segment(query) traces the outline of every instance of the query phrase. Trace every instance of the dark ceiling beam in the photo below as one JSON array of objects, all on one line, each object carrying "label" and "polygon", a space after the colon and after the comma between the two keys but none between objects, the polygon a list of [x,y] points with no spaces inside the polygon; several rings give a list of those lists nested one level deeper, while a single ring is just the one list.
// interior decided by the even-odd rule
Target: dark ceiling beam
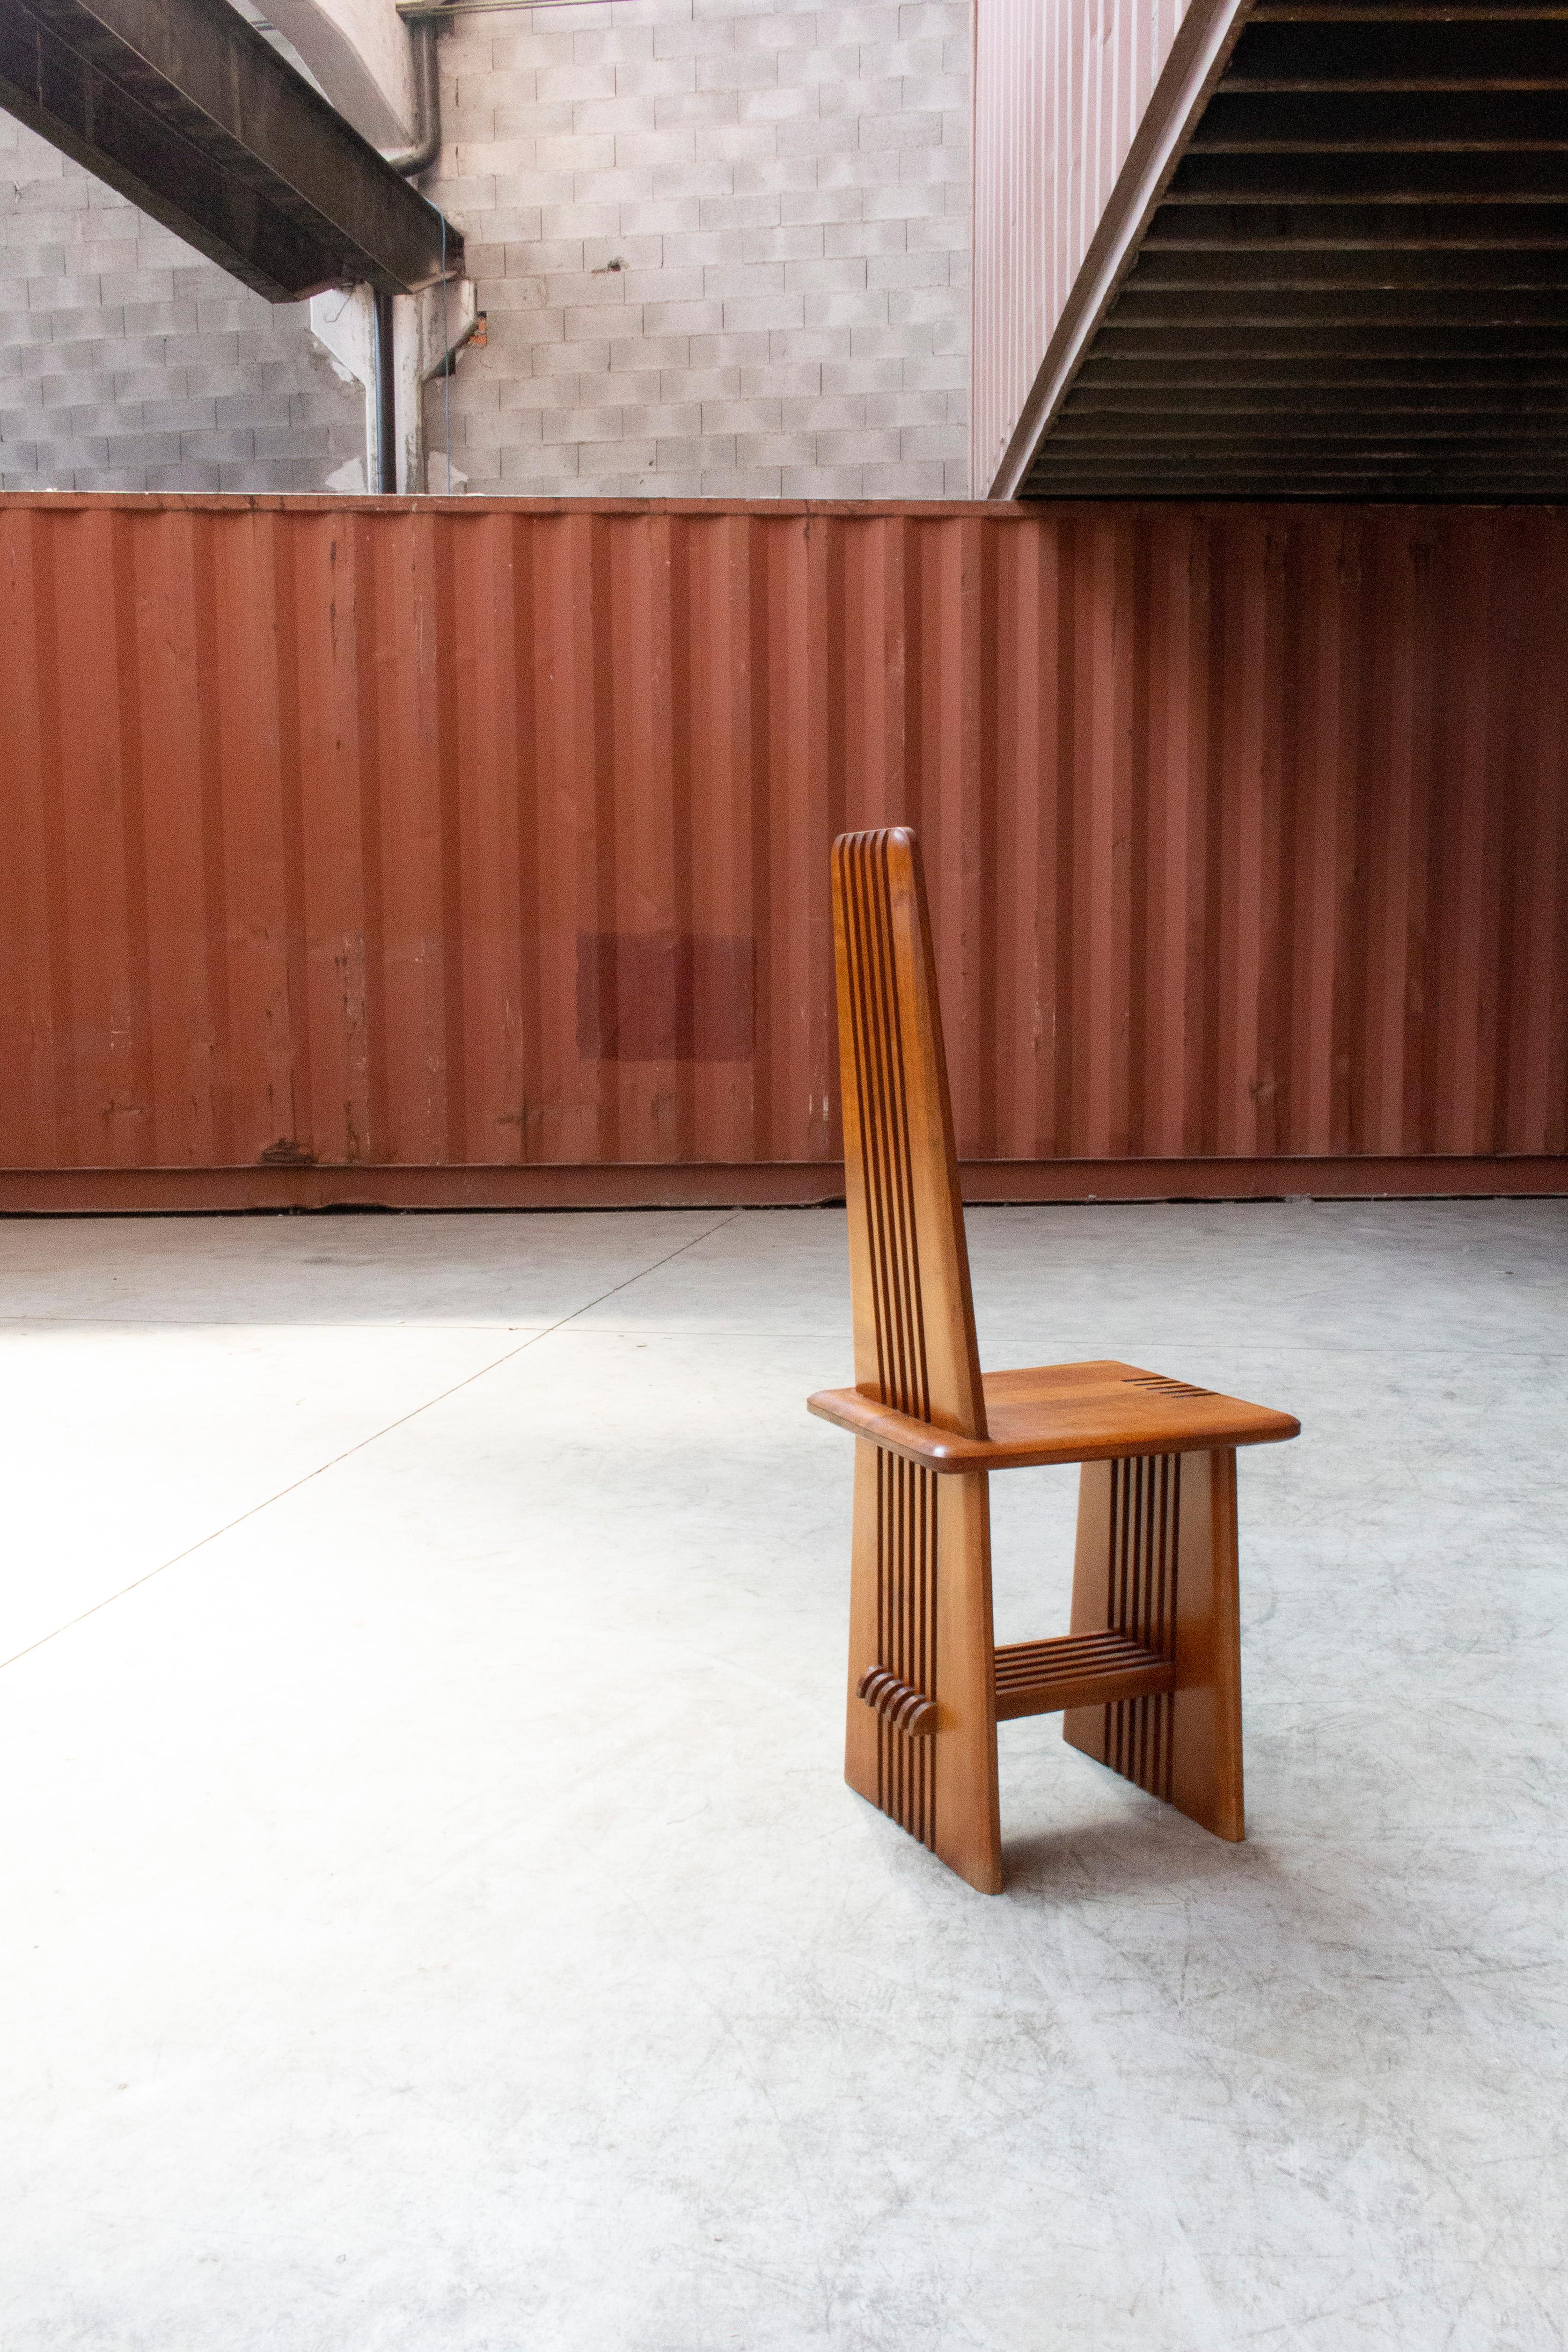
[{"label": "dark ceiling beam", "polygon": [[[224,0],[0,0],[0,105],[268,300],[290,301],[335,285],[365,282],[388,294],[417,291],[443,276],[442,216]],[[461,270],[462,238],[445,229],[446,273]]]}]

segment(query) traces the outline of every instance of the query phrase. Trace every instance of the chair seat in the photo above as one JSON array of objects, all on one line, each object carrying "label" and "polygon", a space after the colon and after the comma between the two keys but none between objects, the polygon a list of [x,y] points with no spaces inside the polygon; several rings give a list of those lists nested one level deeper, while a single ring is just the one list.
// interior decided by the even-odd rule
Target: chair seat
[{"label": "chair seat", "polygon": [[1279,1443],[1300,1434],[1296,1418],[1117,1360],[1094,1361],[992,1372],[982,1381],[989,1437],[970,1438],[906,1415],[857,1389],[820,1391],[807,1401],[811,1412],[938,1472],[963,1473]]}]

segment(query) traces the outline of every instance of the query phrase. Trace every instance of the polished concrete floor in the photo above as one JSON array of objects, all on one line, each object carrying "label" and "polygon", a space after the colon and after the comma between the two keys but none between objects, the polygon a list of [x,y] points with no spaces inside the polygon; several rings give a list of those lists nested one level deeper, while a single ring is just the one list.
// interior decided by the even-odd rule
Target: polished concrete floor
[{"label": "polished concrete floor", "polygon": [[[1226,1847],[1065,1748],[1054,1718],[1003,1727],[1006,1893],[978,1897],[843,1788],[839,1767],[850,1448],[801,1399],[848,1376],[843,1219],[833,1212],[0,1223],[7,1538],[1,1637],[0,2345],[16,2352],[1543,2352],[1564,2344],[1564,1667],[1568,1641],[1568,1202],[985,1210],[970,1218],[984,1356],[994,1365],[1112,1353],[1300,1413],[1301,1441],[1241,1457],[1249,1843]],[[999,1634],[1017,1639],[1062,1625],[1073,1473],[997,1481]]]}]

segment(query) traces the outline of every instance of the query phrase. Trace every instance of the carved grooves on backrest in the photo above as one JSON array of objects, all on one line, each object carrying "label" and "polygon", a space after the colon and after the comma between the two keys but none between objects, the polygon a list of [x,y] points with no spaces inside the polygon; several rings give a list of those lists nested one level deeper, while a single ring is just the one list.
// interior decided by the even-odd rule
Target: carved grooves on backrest
[{"label": "carved grooves on backrest", "polygon": [[899,990],[888,838],[882,832],[842,836],[837,846],[847,949],[850,1037],[858,1108],[858,1145],[863,1172],[868,1261],[873,1292],[879,1383],[882,1401],[921,1420],[929,1417],[930,1401],[908,1105],[908,1067]]},{"label": "carved grooves on backrest", "polygon": [[[878,1606],[879,1662],[910,1689],[933,1697],[936,1689],[937,1474],[882,1449],[878,1454]],[[929,1738],[912,1738],[890,1720],[878,1718],[879,1805],[911,1834],[931,1847],[935,1838],[934,1742]]]},{"label": "carved grooves on backrest", "polygon": [[[1118,1459],[1111,1463],[1110,1626],[1164,1658],[1174,1656],[1180,1528],[1181,1454]],[[1166,1693],[1118,1702],[1107,1708],[1105,1761],[1147,1792],[1169,1801],[1172,1781],[1173,1696]]]}]

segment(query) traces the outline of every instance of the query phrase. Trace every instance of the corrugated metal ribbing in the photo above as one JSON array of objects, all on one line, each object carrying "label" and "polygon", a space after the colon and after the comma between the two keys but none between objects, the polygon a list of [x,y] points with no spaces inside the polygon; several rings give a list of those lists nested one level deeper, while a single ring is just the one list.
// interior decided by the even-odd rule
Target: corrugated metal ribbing
[{"label": "corrugated metal ribbing", "polygon": [[1548,509],[1103,507],[846,509],[16,498],[0,504],[0,751],[6,838],[0,862],[0,1163],[12,1168],[230,1168],[262,1160],[394,1166],[813,1161],[837,1157],[827,845],[836,831],[908,820],[924,835],[964,1159],[1560,1153],[1568,1149],[1568,517]]},{"label": "corrugated metal ribbing", "polygon": [[981,497],[991,484],[1131,148],[1191,0],[977,0],[974,15],[973,88],[973,274],[971,403],[971,485]]}]

